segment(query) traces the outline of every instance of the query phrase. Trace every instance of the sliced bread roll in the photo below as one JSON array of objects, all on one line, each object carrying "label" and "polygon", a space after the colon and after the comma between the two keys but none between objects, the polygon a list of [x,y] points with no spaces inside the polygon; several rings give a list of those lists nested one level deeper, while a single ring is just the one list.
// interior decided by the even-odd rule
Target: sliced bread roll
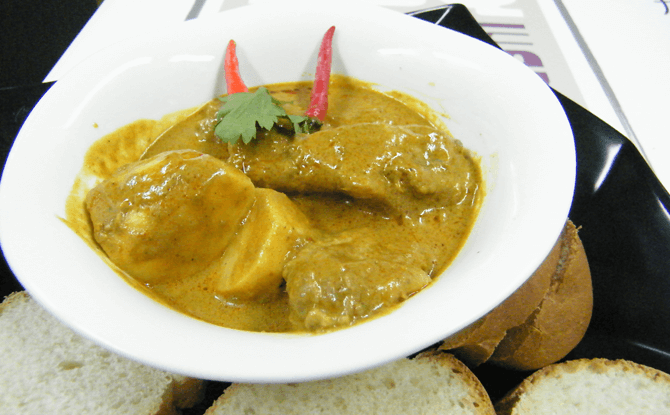
[{"label": "sliced bread roll", "polygon": [[547,257],[536,271],[523,285],[501,304],[479,320],[444,341],[439,348],[443,350],[448,350],[470,367],[475,367],[487,361],[493,353],[495,349],[505,336],[508,330],[525,322],[528,317],[539,305],[551,285],[552,276],[559,262],[562,243],[560,238],[556,243]]},{"label": "sliced bread roll", "polygon": [[625,360],[589,359],[578,359],[548,366],[532,374],[497,403],[495,407],[498,415],[544,415],[567,414],[583,415],[598,414],[646,414],[670,414],[670,375],[652,368]]},{"label": "sliced bread roll", "polygon": [[464,364],[448,353],[434,351],[423,353],[413,359],[403,359],[360,373],[333,379],[294,384],[234,384],[207,410],[206,415],[250,414],[260,415],[265,414],[339,414],[378,414],[382,415],[403,414],[495,414],[489,397],[480,382]]},{"label": "sliced bread roll", "polygon": [[532,276],[519,289],[500,305],[479,320],[443,342],[439,349],[448,350],[471,367],[475,367],[487,361],[509,369],[522,370],[533,370],[558,361],[577,345],[584,335],[590,321],[593,304],[591,276],[585,252],[574,224],[568,219],[561,235],[548,256]]},{"label": "sliced bread roll", "polygon": [[510,369],[523,370],[534,370],[556,362],[566,356],[581,340],[585,334],[591,319],[593,306],[593,295],[591,275],[585,251],[574,224],[569,221],[561,237],[562,242],[560,260],[552,276],[551,285],[540,305],[526,320],[522,325],[510,329],[503,340],[499,343],[489,361],[494,364]]},{"label": "sliced bread roll", "polygon": [[131,361],[108,351],[81,337],[60,323],[36,303],[24,291],[10,295],[0,306],[0,396],[0,413],[18,415],[71,414],[117,415],[122,414],[145,415],[165,415],[178,413],[177,405],[185,407],[195,404],[204,392],[204,382],[183,376],[172,375]]}]

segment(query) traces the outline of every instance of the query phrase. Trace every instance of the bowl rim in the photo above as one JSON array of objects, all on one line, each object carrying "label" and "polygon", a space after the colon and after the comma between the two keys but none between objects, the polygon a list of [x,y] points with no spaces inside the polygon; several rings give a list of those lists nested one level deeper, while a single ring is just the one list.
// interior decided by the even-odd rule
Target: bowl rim
[{"label": "bowl rim", "polygon": [[[294,382],[341,375],[373,367],[428,347],[449,334],[430,330],[429,325],[440,324],[433,319],[417,322],[408,319],[416,314],[398,311],[415,309],[418,301],[410,301],[391,314],[346,329],[319,335],[273,334],[250,333],[217,327],[185,316],[149,301],[139,292],[128,292],[128,299],[147,322],[158,322],[170,319],[170,328],[151,330],[151,338],[138,327],[128,330],[129,315],[119,322],[88,304],[71,304],[72,299],[81,298],[85,293],[72,292],[58,297],[44,288],[34,274],[45,270],[45,266],[35,267],[35,261],[25,256],[27,252],[35,252],[36,247],[19,230],[20,213],[14,201],[20,190],[20,179],[15,172],[33,137],[41,133],[42,117],[62,100],[73,86],[83,84],[93,87],[109,81],[109,75],[119,68],[111,63],[115,54],[142,60],[149,46],[184,35],[194,36],[237,30],[232,23],[246,19],[271,18],[286,9],[287,3],[281,5],[269,4],[245,6],[195,21],[187,22],[163,32],[115,44],[94,55],[68,73],[51,88],[31,113],[18,136],[7,162],[0,187],[0,238],[9,264],[19,280],[35,300],[78,333],[122,355],[165,370],[205,379],[247,382]],[[413,30],[464,44],[517,67],[523,81],[533,73],[505,53],[459,33],[380,7],[355,5],[355,9],[296,0],[292,8],[309,7],[309,16],[322,23],[350,19],[352,26],[374,22],[376,29],[405,25]],[[486,292],[488,309],[467,309],[467,316],[451,329],[452,333],[470,323],[502,301],[525,281],[544,258],[536,253],[533,260],[525,264],[508,283],[500,285],[496,293]],[[574,176],[562,178],[554,216],[545,226],[551,233],[537,241],[534,251],[548,253],[559,234],[567,217],[574,188]],[[549,88],[538,78],[527,80],[555,115],[551,125],[557,129],[556,134],[572,142],[572,161],[566,158],[567,170],[576,171],[571,129],[562,108]],[[68,258],[78,263],[71,266],[73,271],[86,272],[84,264],[96,259]],[[119,277],[117,282],[105,282],[101,288],[116,291],[123,282]],[[54,144],[46,144],[44,151],[58,155],[64,152]],[[396,324],[414,330],[412,337],[403,331],[389,332]],[[435,289],[416,296],[434,302]],[[80,104],[70,103],[75,118],[82,108]],[[46,175],[36,183],[46,188],[49,182]],[[563,143],[561,158],[569,151],[570,143]],[[64,245],[82,243],[65,236]],[[148,343],[164,345],[157,349],[146,348]],[[187,332],[190,336],[174,336],[175,332]],[[232,29],[219,29],[228,23]],[[230,345],[244,345],[244,349],[236,348]],[[67,232],[59,222],[60,232]],[[296,19],[307,12],[298,12]]]}]

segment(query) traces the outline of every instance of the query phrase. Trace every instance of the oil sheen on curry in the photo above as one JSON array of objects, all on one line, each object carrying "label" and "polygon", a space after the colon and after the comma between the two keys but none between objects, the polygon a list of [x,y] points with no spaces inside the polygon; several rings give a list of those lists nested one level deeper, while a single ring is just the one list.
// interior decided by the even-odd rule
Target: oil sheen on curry
[{"label": "oil sheen on curry", "polygon": [[[426,106],[402,94],[380,92],[366,83],[342,76],[331,77],[328,116],[319,131],[310,134],[286,132],[279,126],[260,131],[252,142],[223,143],[212,131],[220,101],[216,98],[201,107],[168,115],[159,121],[139,120],[102,138],[90,148],[68,201],[66,222],[128,282],[156,300],[183,313],[220,326],[251,331],[280,332],[321,332],[346,327],[390,311],[428,285],[448,266],[463,245],[475,221],[480,204],[482,178],[478,160],[443,128]],[[311,82],[268,84],[268,92],[280,101],[288,114],[303,114],[308,104]]]}]

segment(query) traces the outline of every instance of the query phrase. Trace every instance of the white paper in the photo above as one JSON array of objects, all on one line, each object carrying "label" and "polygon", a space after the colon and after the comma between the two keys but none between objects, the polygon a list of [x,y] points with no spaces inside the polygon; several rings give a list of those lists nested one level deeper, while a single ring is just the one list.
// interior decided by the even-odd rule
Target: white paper
[{"label": "white paper", "polygon": [[657,0],[562,0],[603,74],[606,81],[610,86],[632,130],[634,137],[628,137],[641,143],[642,150],[654,171],[666,188],[670,188],[670,135],[667,120],[670,115],[670,9],[670,2]]}]

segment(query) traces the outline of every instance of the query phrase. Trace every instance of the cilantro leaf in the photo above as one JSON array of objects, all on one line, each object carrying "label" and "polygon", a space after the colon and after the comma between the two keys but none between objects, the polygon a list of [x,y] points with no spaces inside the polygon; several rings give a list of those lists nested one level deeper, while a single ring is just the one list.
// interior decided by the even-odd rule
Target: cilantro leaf
[{"label": "cilantro leaf", "polygon": [[271,96],[266,88],[262,87],[253,92],[240,92],[220,98],[223,104],[217,114],[218,123],[215,128],[215,134],[225,142],[234,143],[241,138],[244,143],[249,143],[256,135],[257,127],[270,130],[280,117],[286,117],[287,115],[280,102]]},{"label": "cilantro leaf", "polygon": [[[216,114],[217,122],[214,132],[222,141],[234,144],[241,138],[246,145],[256,136],[258,128],[269,130],[277,125],[279,130],[287,134],[301,133],[308,134],[320,129],[322,123],[318,119],[307,116],[295,115],[288,115],[282,107],[282,102],[272,97],[265,87],[260,87],[254,92],[240,92],[219,98],[224,103]],[[290,124],[286,123],[287,119]]]},{"label": "cilantro leaf", "polygon": [[311,132],[308,123],[310,118],[307,116],[291,115],[287,115],[288,119],[290,120],[293,125],[293,128],[296,133],[304,133],[306,134]]}]

